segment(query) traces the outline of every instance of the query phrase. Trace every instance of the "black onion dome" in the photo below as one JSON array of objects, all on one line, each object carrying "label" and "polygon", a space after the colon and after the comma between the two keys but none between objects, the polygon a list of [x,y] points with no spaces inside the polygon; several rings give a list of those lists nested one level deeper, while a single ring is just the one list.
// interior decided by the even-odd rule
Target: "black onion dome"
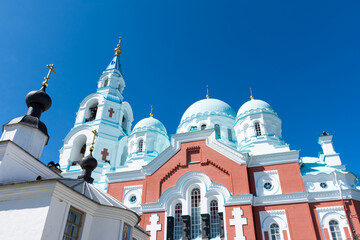
[{"label": "black onion dome", "polygon": [[96,168],[98,164],[96,159],[92,156],[92,152],[90,152],[90,154],[83,158],[82,159],[80,163],[80,165],[82,169],[88,169],[92,171]]},{"label": "black onion dome", "polygon": [[40,90],[34,91],[29,92],[26,96],[25,100],[28,107],[32,106],[33,105],[40,105],[41,108],[43,112],[47,110],[51,107],[52,103],[52,101],[49,95],[45,92],[45,88],[43,86]]}]

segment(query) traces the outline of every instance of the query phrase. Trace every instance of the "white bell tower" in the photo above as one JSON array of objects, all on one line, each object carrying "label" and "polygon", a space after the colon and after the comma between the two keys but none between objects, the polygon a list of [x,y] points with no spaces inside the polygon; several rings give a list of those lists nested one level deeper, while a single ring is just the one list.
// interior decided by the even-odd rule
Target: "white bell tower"
[{"label": "white bell tower", "polygon": [[81,173],[81,169],[79,162],[82,158],[88,154],[88,150],[91,143],[93,129],[98,132],[98,138],[94,147],[93,155],[98,161],[98,167],[93,171],[94,184],[106,190],[106,185],[105,173],[115,169],[121,165],[126,160],[127,152],[126,154],[127,139],[130,132],[133,119],[133,114],[132,109],[129,103],[123,101],[123,91],[125,87],[125,82],[121,70],[120,57],[121,51],[120,46],[121,38],[115,50],[115,55],[111,62],[99,78],[97,91],[87,96],[81,103],[76,118],[74,126],[67,135],[64,140],[64,144],[60,151],[60,164],[63,177],[77,178]]}]

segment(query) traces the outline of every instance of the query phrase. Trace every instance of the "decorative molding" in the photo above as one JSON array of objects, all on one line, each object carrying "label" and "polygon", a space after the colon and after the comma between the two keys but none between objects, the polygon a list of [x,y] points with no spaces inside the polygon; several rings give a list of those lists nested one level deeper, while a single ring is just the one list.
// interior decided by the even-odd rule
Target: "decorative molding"
[{"label": "decorative molding", "polygon": [[201,162],[201,166],[204,166],[211,165],[223,172],[228,175],[230,175],[229,172],[218,164],[208,159],[204,162]]},{"label": "decorative molding", "polygon": [[273,153],[261,155],[250,155],[250,159],[248,165],[248,167],[253,167],[262,166],[273,165],[291,163],[295,162],[299,163],[299,155],[300,151],[296,150],[297,151],[293,150],[289,151],[276,153]]}]

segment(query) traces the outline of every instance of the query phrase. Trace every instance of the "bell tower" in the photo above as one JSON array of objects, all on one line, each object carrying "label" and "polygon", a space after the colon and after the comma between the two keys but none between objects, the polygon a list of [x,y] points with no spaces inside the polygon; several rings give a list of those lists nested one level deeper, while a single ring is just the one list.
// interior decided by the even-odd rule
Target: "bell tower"
[{"label": "bell tower", "polygon": [[129,103],[123,100],[123,93],[125,86],[125,81],[121,71],[120,57],[121,51],[121,37],[115,50],[115,55],[108,66],[103,72],[99,79],[96,92],[89,95],[81,102],[76,117],[74,126],[67,135],[64,140],[64,144],[60,151],[60,163],[63,177],[77,178],[81,173],[80,160],[85,156],[89,154],[88,150],[91,144],[92,137],[91,132],[95,129],[99,135],[94,148],[93,155],[98,161],[98,166],[93,173],[94,183],[100,187],[106,190],[106,185],[105,173],[114,170],[124,162],[127,155],[126,151],[127,141],[133,120],[133,114],[132,109]]}]

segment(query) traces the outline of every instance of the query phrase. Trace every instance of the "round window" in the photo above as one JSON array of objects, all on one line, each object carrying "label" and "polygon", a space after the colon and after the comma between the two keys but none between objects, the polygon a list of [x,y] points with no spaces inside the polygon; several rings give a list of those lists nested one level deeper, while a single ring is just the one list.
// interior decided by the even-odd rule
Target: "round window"
[{"label": "round window", "polygon": [[133,195],[129,197],[129,202],[131,203],[135,203],[137,199],[135,195]]},{"label": "round window", "polygon": [[270,182],[266,182],[265,184],[264,182],[264,187],[267,191],[268,190],[272,189],[272,184]]},{"label": "round window", "polygon": [[321,182],[323,183],[320,183],[321,188],[325,188],[323,189],[327,188],[327,184],[325,182]]}]

